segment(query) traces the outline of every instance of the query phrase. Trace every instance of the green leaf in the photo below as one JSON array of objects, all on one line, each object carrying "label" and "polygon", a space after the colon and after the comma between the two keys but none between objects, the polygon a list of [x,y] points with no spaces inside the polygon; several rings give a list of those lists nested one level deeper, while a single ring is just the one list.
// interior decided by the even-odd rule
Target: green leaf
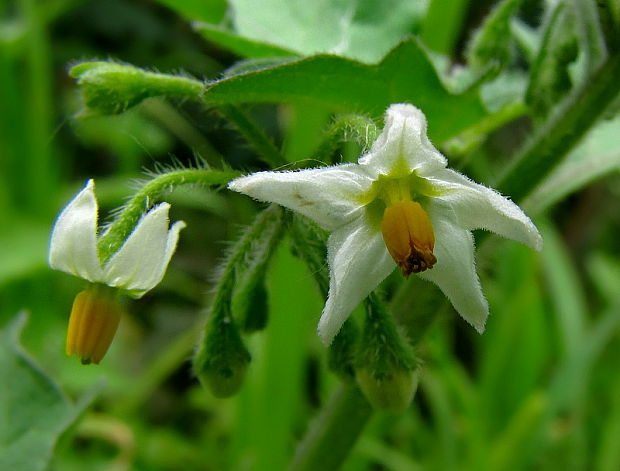
[{"label": "green leaf", "polygon": [[620,262],[613,255],[598,251],[591,256],[587,261],[587,270],[593,285],[607,303],[612,303],[618,300],[620,296],[618,289],[620,285]]},{"label": "green leaf", "polygon": [[84,406],[71,403],[63,394],[53,380],[34,363],[22,349],[19,343],[20,336],[28,316],[22,313],[0,332],[0,375],[5,379],[0,386],[0,414],[2,418],[0,430],[0,470],[41,471],[48,468],[58,438],[76,421]]},{"label": "green leaf", "polygon": [[539,224],[545,243],[545,249],[541,254],[543,262],[541,265],[544,271],[548,284],[547,288],[556,318],[565,354],[570,354],[578,349],[583,340],[587,316],[587,304],[584,290],[578,275],[577,269],[567,249],[562,242],[560,236],[551,224]]},{"label": "green leaf", "polygon": [[543,182],[524,203],[525,208],[534,213],[539,213],[569,195],[583,188],[589,184],[607,174],[620,171],[620,153],[617,136],[620,132],[620,116],[612,120],[601,122],[584,140]]},{"label": "green leaf", "polygon": [[208,39],[225,48],[243,57],[252,58],[287,56],[294,56],[298,54],[290,49],[271,44],[246,38],[238,35],[219,26],[213,25],[208,23],[198,22],[193,25],[196,30]]},{"label": "green leaf", "polygon": [[505,429],[495,440],[490,458],[490,469],[499,471],[514,467],[519,468],[520,463],[527,462],[528,455],[527,450],[531,449],[531,444],[536,440],[538,429],[545,416],[548,399],[544,393],[535,391],[525,400],[516,411]]},{"label": "green leaf", "polygon": [[172,9],[181,15],[191,20],[199,20],[212,23],[218,23],[224,19],[227,7],[226,0],[156,0],[160,3]]},{"label": "green leaf", "polygon": [[542,40],[540,31],[534,29],[518,18],[512,18],[510,25],[510,31],[517,45],[523,54],[524,58],[528,64],[532,64],[535,60]]},{"label": "green leaf", "polygon": [[339,112],[367,113],[376,118],[380,117],[391,103],[406,102],[412,103],[421,108],[427,116],[431,138],[442,142],[487,115],[475,88],[459,95],[451,94],[443,86],[427,55],[415,40],[407,40],[391,51],[378,65],[368,65],[347,59],[328,55],[320,55],[297,60],[278,66],[222,79],[207,86],[206,100],[213,104],[282,102],[322,104],[332,111]]},{"label": "green leaf", "polygon": [[486,18],[482,26],[476,32],[468,46],[466,55],[471,66],[475,69],[479,70],[492,69],[495,77],[502,69],[508,65],[512,58],[512,49],[513,41],[510,32],[510,21],[520,5],[521,0],[504,0],[494,8],[494,9]]},{"label": "green leaf", "polygon": [[406,0],[386,0],[379,2],[372,0],[316,0],[311,2],[304,0],[230,0],[234,29],[237,34],[248,39],[281,47],[305,55],[320,53],[331,53],[368,62],[374,62],[381,58],[405,36],[412,33],[423,12],[424,6],[422,2],[413,2]]},{"label": "green leaf", "polygon": [[620,469],[620,447],[617,446],[620,441],[620,376],[617,376],[611,394],[612,399],[611,408],[606,418],[602,432],[602,438],[598,448],[596,470],[601,471],[611,471]]},{"label": "green leaf", "polygon": [[603,34],[603,30],[599,16],[600,13],[606,18],[609,14],[605,5],[593,0],[573,0],[570,5],[574,8],[576,25],[579,32],[588,68],[597,68],[606,57],[608,52]]},{"label": "green leaf", "polygon": [[469,1],[465,0],[430,0],[428,8],[424,20],[421,35],[422,42],[434,51],[451,56],[452,54],[467,15]]}]

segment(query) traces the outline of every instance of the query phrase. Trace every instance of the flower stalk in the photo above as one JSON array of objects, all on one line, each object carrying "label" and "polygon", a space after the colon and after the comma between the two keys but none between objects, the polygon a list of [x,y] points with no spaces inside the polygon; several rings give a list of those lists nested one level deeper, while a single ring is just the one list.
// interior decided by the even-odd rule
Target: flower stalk
[{"label": "flower stalk", "polygon": [[177,187],[185,185],[224,185],[237,176],[239,172],[231,171],[222,171],[198,168],[194,169],[190,168],[170,171],[155,177],[145,183],[122,208],[105,232],[98,240],[98,253],[101,260],[105,262],[116,252],[131,233],[142,214],[166,193]]}]

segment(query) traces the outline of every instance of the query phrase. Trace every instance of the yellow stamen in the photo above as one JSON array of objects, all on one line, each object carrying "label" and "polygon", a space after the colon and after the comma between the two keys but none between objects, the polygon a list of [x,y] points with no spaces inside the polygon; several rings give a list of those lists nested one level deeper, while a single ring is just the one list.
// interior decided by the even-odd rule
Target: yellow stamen
[{"label": "yellow stamen", "polygon": [[400,268],[404,276],[408,276],[412,273],[418,273],[433,267],[437,260],[433,253],[434,243],[434,235],[431,222],[427,214],[419,203],[409,200],[394,202],[385,209],[381,225],[384,241],[389,252]]},{"label": "yellow stamen", "polygon": [[84,364],[93,363],[98,364],[104,356],[108,349],[115,334],[120,320],[122,309],[116,298],[115,293],[108,287],[91,284],[88,288],[78,294],[74,301],[70,317],[66,343],[66,351],[67,355],[77,354]]}]

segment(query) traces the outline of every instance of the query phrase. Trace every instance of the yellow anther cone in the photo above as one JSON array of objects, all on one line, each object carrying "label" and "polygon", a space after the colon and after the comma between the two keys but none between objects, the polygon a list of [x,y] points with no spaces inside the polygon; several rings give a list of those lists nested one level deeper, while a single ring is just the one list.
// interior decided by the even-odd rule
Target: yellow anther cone
[{"label": "yellow anther cone", "polygon": [[67,355],[78,355],[84,364],[93,363],[97,364],[102,360],[110,345],[115,334],[121,317],[122,309],[116,298],[115,293],[109,288],[103,286],[91,285],[76,296],[72,308],[67,335],[66,348]]},{"label": "yellow anther cone", "polygon": [[381,226],[383,238],[390,254],[401,269],[404,276],[408,276],[412,273],[418,273],[433,267],[437,260],[433,253],[434,243],[434,236],[432,224],[428,215],[418,202],[411,201],[399,201],[385,208]]}]

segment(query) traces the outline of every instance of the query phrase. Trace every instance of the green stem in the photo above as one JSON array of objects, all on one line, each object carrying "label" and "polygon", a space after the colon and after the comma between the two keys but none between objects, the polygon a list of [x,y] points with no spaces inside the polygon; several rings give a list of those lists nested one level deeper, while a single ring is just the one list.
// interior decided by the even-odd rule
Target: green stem
[{"label": "green stem", "polygon": [[213,145],[206,136],[199,131],[187,120],[185,116],[166,100],[148,100],[142,103],[141,109],[159,122],[196,154],[210,164],[217,165],[226,160]]},{"label": "green stem", "polygon": [[288,471],[327,471],[336,470],[340,468],[372,414],[373,410],[359,389],[353,385],[343,384],[337,389],[323,409],[300,444],[290,466]]},{"label": "green stem", "polygon": [[222,105],[217,108],[217,111],[234,125],[238,131],[242,134],[249,144],[259,155],[264,162],[273,168],[277,168],[288,163],[277,147],[272,141],[254,121],[245,113],[237,107],[232,105]]},{"label": "green stem", "polygon": [[[277,205],[273,204],[259,214],[256,218],[230,250],[229,254],[224,263],[218,283],[215,290],[214,305],[218,303],[230,303],[233,286],[236,280],[235,272],[238,265],[246,258],[251,250],[254,243],[261,238],[264,232],[271,228],[274,225],[280,226],[282,223],[282,209]],[[269,249],[273,249],[274,243]]]},{"label": "green stem", "polygon": [[615,54],[593,73],[587,81],[549,118],[547,122],[517,156],[514,164],[510,167],[497,186],[500,192],[507,195],[518,201],[527,196],[579,141],[597,121],[620,92],[620,54]]},{"label": "green stem", "polygon": [[169,172],[154,178],[146,183],[125,205],[104,234],[99,238],[98,247],[100,259],[105,262],[118,250],[133,230],[143,213],[153,206],[155,202],[161,198],[163,194],[179,186],[191,184],[208,185],[223,185],[238,176],[238,172],[230,171],[220,171],[205,169],[183,169]]}]

